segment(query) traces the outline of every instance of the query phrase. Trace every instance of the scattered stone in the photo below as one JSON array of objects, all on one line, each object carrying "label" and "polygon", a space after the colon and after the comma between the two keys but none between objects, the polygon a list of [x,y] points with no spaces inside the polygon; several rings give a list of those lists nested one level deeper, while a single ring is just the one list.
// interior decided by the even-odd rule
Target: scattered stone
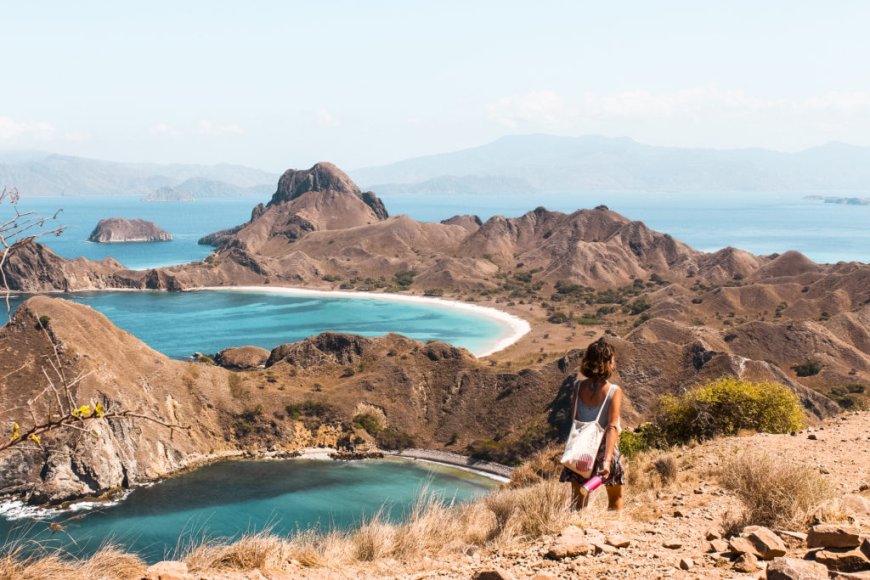
[{"label": "scattered stone", "polygon": [[764,527],[757,527],[748,534],[747,538],[752,544],[756,550],[759,557],[763,560],[771,560],[775,558],[785,556],[786,552],[786,547],[782,540],[768,528]]},{"label": "scattered stone", "polygon": [[668,539],[663,542],[663,547],[670,549],[677,549],[681,548],[683,544],[680,540],[674,539]]},{"label": "scattered stone", "polygon": [[738,555],[749,554],[756,557],[759,555],[753,543],[744,537],[733,537],[729,542],[729,548],[731,552]]},{"label": "scattered stone", "polygon": [[685,513],[681,510],[675,510],[673,513],[673,517],[677,518],[681,518],[685,517]]},{"label": "scattered stone", "polygon": [[473,580],[512,580],[513,577],[504,570],[497,568],[489,568],[487,569],[483,569],[478,571],[472,576]]},{"label": "scattered stone", "polygon": [[705,535],[705,539],[709,541],[720,539],[721,539],[721,535],[718,531],[712,530],[708,530]]},{"label": "scattered stone", "polygon": [[766,574],[767,580],[827,580],[828,576],[828,570],[821,564],[811,561],[792,558],[777,558],[768,564]]},{"label": "scattered stone", "polygon": [[608,554],[613,554],[618,553],[618,549],[612,546],[602,542],[597,542],[592,544],[596,555],[603,553]]},{"label": "scattered stone", "polygon": [[721,553],[729,550],[729,545],[725,540],[719,539],[713,539],[709,544],[711,552]]},{"label": "scattered stone", "polygon": [[733,569],[739,572],[746,573],[752,573],[757,571],[760,569],[757,557],[751,553],[743,553],[734,561]]},{"label": "scattered stone", "polygon": [[593,546],[586,540],[584,532],[579,528],[575,526],[569,526],[564,529],[546,554],[547,558],[559,560],[566,558],[585,555],[593,551]]},{"label": "scattered stone", "polygon": [[854,494],[850,494],[843,497],[842,500],[843,507],[855,514],[861,516],[870,516],[870,499]]},{"label": "scattered stone", "polygon": [[186,580],[190,578],[187,563],[176,561],[161,561],[149,567],[146,571],[145,576],[146,580]]},{"label": "scattered stone", "polygon": [[807,544],[809,548],[854,548],[860,545],[860,537],[858,529],[853,526],[845,526],[837,524],[820,524],[810,528],[807,538]]},{"label": "scattered stone", "polygon": [[682,557],[679,563],[680,569],[687,571],[694,567],[694,563],[691,558],[686,557]]},{"label": "scattered stone", "polygon": [[612,535],[606,537],[606,543],[616,548],[625,548],[631,545],[631,540],[623,536],[617,535]]},{"label": "scattered stone", "polygon": [[870,569],[870,561],[860,549],[854,548],[850,549],[846,548],[831,548],[818,551],[815,555],[815,560],[832,570],[848,572],[852,572]]}]

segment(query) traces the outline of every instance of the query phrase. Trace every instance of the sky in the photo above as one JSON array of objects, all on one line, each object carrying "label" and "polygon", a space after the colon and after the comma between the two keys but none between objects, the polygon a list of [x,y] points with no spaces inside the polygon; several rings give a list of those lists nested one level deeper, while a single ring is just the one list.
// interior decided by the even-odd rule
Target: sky
[{"label": "sky", "polygon": [[276,171],[329,159],[347,170],[479,145],[508,134],[537,133],[624,136],[653,145],[725,148],[758,147],[792,151],[834,141],[870,146],[870,3],[862,0],[817,1],[673,0],[619,2],[474,0],[169,1],[129,2],[68,1],[0,2],[0,75],[0,150],[36,150],[121,161],[204,163],[231,162]]}]

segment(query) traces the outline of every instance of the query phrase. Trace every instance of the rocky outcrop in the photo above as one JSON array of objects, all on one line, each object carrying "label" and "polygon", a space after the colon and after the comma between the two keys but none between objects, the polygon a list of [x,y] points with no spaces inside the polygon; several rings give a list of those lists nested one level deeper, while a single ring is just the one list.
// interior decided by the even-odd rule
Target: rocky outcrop
[{"label": "rocky outcrop", "polygon": [[259,368],[264,366],[270,355],[270,351],[264,348],[253,346],[245,346],[241,347],[229,348],[221,351],[214,356],[215,363],[225,368],[233,370],[249,370]]},{"label": "rocky outcrop", "polygon": [[101,243],[153,242],[162,241],[172,241],[172,235],[155,224],[151,222],[139,219],[110,218],[100,220],[88,238],[90,242]]},{"label": "rocky outcrop", "polygon": [[101,261],[93,261],[82,258],[71,260],[60,257],[46,247],[31,240],[24,240],[11,247],[3,268],[3,273],[9,289],[13,291],[26,292],[44,292],[110,288],[118,286],[113,274],[123,270],[123,266],[115,260],[108,258]]}]

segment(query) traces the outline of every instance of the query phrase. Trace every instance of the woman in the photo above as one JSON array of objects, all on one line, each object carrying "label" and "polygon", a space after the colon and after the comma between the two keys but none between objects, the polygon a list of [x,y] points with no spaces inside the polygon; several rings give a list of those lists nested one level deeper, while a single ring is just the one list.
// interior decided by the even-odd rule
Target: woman
[{"label": "woman", "polygon": [[[572,399],[572,420],[585,422],[594,421],[601,411],[599,421],[604,431],[604,435],[595,460],[592,473],[601,476],[607,492],[609,510],[621,510],[623,506],[622,489],[624,477],[624,472],[617,444],[621,429],[620,417],[622,401],[622,392],[619,386],[610,383],[608,379],[613,375],[615,368],[615,350],[603,337],[587,347],[580,369],[585,379],[575,381],[575,390]],[[587,479],[564,467],[560,480],[571,482],[575,508],[582,509],[588,503],[588,495],[580,490]]]}]

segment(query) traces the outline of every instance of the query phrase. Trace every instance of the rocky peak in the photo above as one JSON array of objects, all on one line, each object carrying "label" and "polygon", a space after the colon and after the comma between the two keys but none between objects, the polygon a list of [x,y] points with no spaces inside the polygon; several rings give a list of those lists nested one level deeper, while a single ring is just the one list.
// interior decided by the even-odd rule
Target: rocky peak
[{"label": "rocky peak", "polygon": [[313,191],[330,191],[361,196],[361,189],[352,181],[350,177],[333,164],[328,162],[321,162],[306,170],[288,170],[280,177],[276,191],[268,205],[275,205],[291,201],[306,193]]}]

